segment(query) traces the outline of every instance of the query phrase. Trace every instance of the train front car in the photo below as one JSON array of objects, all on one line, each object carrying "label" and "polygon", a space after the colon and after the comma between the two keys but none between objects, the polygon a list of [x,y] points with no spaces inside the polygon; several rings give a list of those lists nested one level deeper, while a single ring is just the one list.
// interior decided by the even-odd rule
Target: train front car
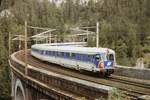
[{"label": "train front car", "polygon": [[96,53],[95,59],[95,63],[97,67],[98,69],[99,67],[99,70],[102,75],[108,77],[106,76],[110,76],[113,72],[114,74],[114,69],[116,61],[115,63],[115,52],[114,51],[110,49],[106,49],[105,52],[97,54]]}]

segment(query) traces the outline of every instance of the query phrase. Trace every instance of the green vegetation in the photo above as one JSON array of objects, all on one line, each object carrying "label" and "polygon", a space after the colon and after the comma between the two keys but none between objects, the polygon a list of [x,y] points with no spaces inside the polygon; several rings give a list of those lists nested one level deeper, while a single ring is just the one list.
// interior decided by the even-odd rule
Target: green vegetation
[{"label": "green vegetation", "polygon": [[[150,0],[96,0],[99,2],[93,2],[93,0],[89,0],[88,4],[83,3],[81,6],[80,0],[68,0],[64,3],[59,6],[53,3],[50,3],[49,0],[1,0],[0,3],[0,62],[0,99],[8,99],[10,94],[10,81],[8,72],[8,34],[10,31],[12,35],[17,34],[24,34],[24,23],[25,19],[27,20],[29,25],[54,28],[58,29],[57,33],[60,37],[64,37],[65,35],[69,33],[68,28],[74,26],[93,26],[98,20],[100,23],[100,47],[106,47],[114,49],[116,52],[117,62],[118,64],[134,66],[137,58],[142,57],[150,52],[150,11],[149,13],[150,5]],[[88,42],[90,46],[95,46],[95,38],[91,37]],[[16,42],[14,42],[12,48],[13,51],[19,50]],[[28,36],[32,35],[36,32],[32,30],[28,30]],[[96,30],[91,29],[92,32]],[[148,56],[145,58],[149,60]],[[5,10],[5,15],[4,13]]]},{"label": "green vegetation", "polygon": [[128,98],[124,95],[122,91],[114,88],[112,91],[112,92],[108,100],[128,100]]}]

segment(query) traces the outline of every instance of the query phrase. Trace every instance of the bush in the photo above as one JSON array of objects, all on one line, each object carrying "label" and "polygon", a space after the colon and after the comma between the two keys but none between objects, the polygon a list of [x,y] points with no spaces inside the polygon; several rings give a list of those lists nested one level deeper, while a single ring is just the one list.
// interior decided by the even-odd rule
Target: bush
[{"label": "bush", "polygon": [[144,46],[142,49],[143,52],[146,53],[150,53],[150,46]]},{"label": "bush", "polygon": [[127,100],[127,99],[121,90],[119,90],[115,88],[114,88],[111,95],[110,96],[108,100]]}]

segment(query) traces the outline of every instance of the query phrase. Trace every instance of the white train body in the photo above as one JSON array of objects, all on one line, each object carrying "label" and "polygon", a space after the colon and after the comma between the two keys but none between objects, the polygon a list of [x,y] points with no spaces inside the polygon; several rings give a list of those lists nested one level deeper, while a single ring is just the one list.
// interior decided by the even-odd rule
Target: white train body
[{"label": "white train body", "polygon": [[102,48],[84,47],[66,46],[60,46],[52,45],[54,46],[47,44],[36,44],[31,47],[31,55],[41,60],[46,61],[52,63],[58,64],[64,67],[71,68],[79,70],[85,70],[95,72],[102,72],[107,74],[108,75],[112,74],[114,71],[114,67],[116,62],[115,59],[115,53],[113,50],[106,48]]}]

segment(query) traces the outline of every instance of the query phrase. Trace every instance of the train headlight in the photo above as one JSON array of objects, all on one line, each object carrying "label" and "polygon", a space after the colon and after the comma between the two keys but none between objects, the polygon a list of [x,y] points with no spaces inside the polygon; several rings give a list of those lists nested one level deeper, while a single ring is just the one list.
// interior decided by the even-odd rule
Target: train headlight
[{"label": "train headlight", "polygon": [[109,62],[108,61],[107,66],[111,66],[111,62]]},{"label": "train headlight", "polygon": [[100,62],[99,67],[100,69],[104,69],[104,63],[102,62]]}]

